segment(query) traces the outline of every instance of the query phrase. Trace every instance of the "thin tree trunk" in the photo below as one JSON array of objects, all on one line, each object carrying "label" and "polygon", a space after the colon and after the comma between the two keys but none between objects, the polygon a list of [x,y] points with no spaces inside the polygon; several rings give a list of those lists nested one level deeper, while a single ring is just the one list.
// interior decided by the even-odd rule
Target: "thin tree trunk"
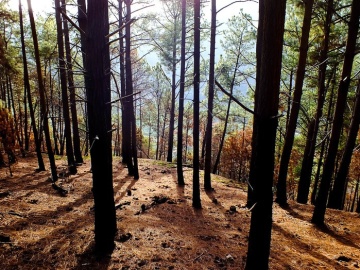
[{"label": "thin tree trunk", "polygon": [[324,169],[320,185],[318,198],[317,198],[312,219],[312,223],[319,225],[324,223],[326,208],[332,175],[334,171],[336,155],[343,123],[343,115],[345,110],[352,69],[355,53],[356,44],[359,27],[360,7],[360,1],[356,0],[353,0],[351,8],[351,12],[349,24],[347,44],[346,45],[344,62],[342,74],[338,89],[338,94],[332,130],[330,140],[328,154],[324,164]]},{"label": "thin tree trunk", "polygon": [[[218,170],[218,167],[220,163],[221,154],[222,152],[223,146],[225,142],[225,138],[227,130],[228,120],[229,122],[230,110],[232,98],[229,98],[226,114],[225,119],[224,127],[217,155],[214,165],[213,169],[213,173],[216,174]],[[232,96],[234,88],[236,76],[237,69],[235,67],[234,69],[233,75],[230,87],[230,95]],[[235,66],[236,67],[238,66],[240,59],[240,54],[241,56],[240,52],[237,56],[237,58]]]},{"label": "thin tree trunk", "polygon": [[119,32],[119,39],[120,61],[120,80],[121,96],[123,97],[122,104],[122,162],[127,164],[128,170],[128,175],[133,175],[133,165],[131,157],[131,136],[128,116],[129,106],[129,102],[126,96],[128,93],[126,88],[125,67],[125,51],[123,31],[124,20],[123,13],[123,1],[121,0],[119,3],[119,29],[121,29]]},{"label": "thin tree trunk", "polygon": [[[311,204],[314,205],[316,200],[317,193],[320,176],[320,172],[323,166],[323,161],[328,145],[329,140],[327,137],[322,143],[318,163],[316,175],[311,196]],[[327,134],[330,126],[330,122],[332,118],[334,92],[336,72],[334,72],[333,77],[329,103],[327,115],[327,119],[325,127],[325,131],[324,134]],[[333,69],[336,70],[336,67]]]},{"label": "thin tree trunk", "polygon": [[294,139],[297,123],[299,112],[305,74],[306,63],[307,58],[309,37],[311,22],[313,6],[314,0],[310,0],[305,2],[305,11],[303,21],[301,42],[300,43],[300,50],[298,64],[297,68],[295,86],[294,93],[290,116],[287,127],[286,135],[281,157],[280,166],[277,185],[276,202],[281,205],[287,205],[287,185],[286,183],[290,158],[292,150]]},{"label": "thin tree trunk", "polygon": [[126,25],[125,29],[126,33],[126,57],[125,61],[126,73],[126,93],[128,97],[127,99],[128,105],[128,111],[125,112],[128,118],[130,124],[131,140],[131,151],[133,163],[133,174],[135,180],[139,179],[138,163],[137,158],[137,150],[136,127],[136,122],[134,108],[133,84],[132,77],[131,49],[131,33],[130,29],[131,23],[131,2],[133,2],[129,0],[125,0],[126,8]]},{"label": "thin tree trunk", "polygon": [[200,102],[199,98],[200,94],[200,15],[200,0],[194,0],[194,77],[193,81],[194,93],[193,106],[194,110],[193,115],[194,122],[193,127],[193,201],[192,203],[193,207],[198,209],[201,208],[200,189],[200,177],[199,172],[200,168],[199,159],[199,115],[200,111],[199,108]]},{"label": "thin tree trunk", "polygon": [[354,107],[353,115],[348,136],[345,147],[340,164],[339,169],[336,176],[332,192],[330,194],[328,205],[327,207],[342,210],[343,208],[343,199],[346,193],[347,181],[347,177],[351,160],[357,137],[359,128],[360,120],[360,81],[359,79],[357,90],[357,96],[356,101]]},{"label": "thin tree trunk", "polygon": [[72,174],[75,174],[77,170],[76,169],[73,148],[72,144],[71,127],[71,122],[69,112],[68,94],[66,70],[65,59],[64,44],[62,24],[61,13],[62,8],[61,7],[60,0],[55,0],[56,15],[55,15],[57,27],[57,37],[59,60],[59,65],[60,79],[62,103],[63,107],[63,114],[65,130],[66,153],[69,170]]},{"label": "thin tree trunk", "polygon": [[209,82],[208,110],[207,116],[206,137],[205,167],[204,178],[204,188],[209,191],[212,190],[211,181],[212,142],[212,135],[213,131],[212,127],[213,119],[213,105],[215,82],[215,62],[216,28],[216,12],[217,14],[216,5],[216,0],[211,0],[211,32],[210,45]]},{"label": "thin tree trunk", "polygon": [[333,12],[333,0],[329,0],[327,4],[326,19],[324,27],[324,38],[320,55],[319,61],[321,64],[319,68],[318,91],[318,101],[316,113],[315,118],[315,122],[313,127],[308,127],[314,129],[308,131],[310,136],[312,137],[308,137],[307,144],[305,148],[302,164],[300,178],[298,188],[297,202],[300,203],[306,204],[308,200],[309,191],[310,187],[313,162],[315,150],[315,145],[319,127],[320,119],[323,113],[323,106],[325,101],[326,91],[325,83],[326,77],[327,61],[329,44],[330,38],[331,24]]},{"label": "thin tree trunk", "polygon": [[277,117],[279,100],[279,91],[281,68],[286,0],[261,0],[259,5],[264,8],[259,23],[263,24],[260,28],[262,32],[258,32],[258,38],[262,40],[261,47],[261,59],[266,59],[266,61],[261,61],[260,71],[257,75],[259,85],[256,89],[255,98],[256,109],[254,118],[258,120],[253,123],[253,134],[252,165],[251,181],[254,189],[252,196],[255,204],[252,210],[247,259],[245,269],[258,269],[256,270],[268,269],[270,251],[271,233],[272,224],[273,182],[276,133],[278,121]]},{"label": "thin tree trunk", "polygon": [[185,185],[183,171],[183,133],[184,111],[184,102],[185,80],[185,73],[186,41],[186,0],[182,0],[182,26],[181,49],[181,62],[180,73],[179,108],[178,123],[177,158],[177,180],[179,186]]},{"label": "thin tree trunk", "polygon": [[174,21],[174,28],[173,30],[174,32],[172,48],[172,77],[171,86],[172,90],[171,97],[171,102],[170,115],[169,128],[168,145],[167,162],[172,162],[173,143],[174,139],[175,113],[176,90],[176,79],[177,49],[177,40],[176,36],[177,32],[177,16],[175,16]]},{"label": "thin tree trunk", "polygon": [[41,114],[43,122],[43,126],[48,155],[50,163],[51,173],[53,182],[57,181],[58,178],[56,168],[55,160],[52,148],[49,129],[48,123],[47,106],[46,108],[45,92],[42,75],[39,50],[38,45],[37,35],[35,26],[35,22],[31,5],[31,0],[27,0],[28,6],[28,10],[33,39],[35,56],[37,73],[38,79],[39,91],[41,111]]},{"label": "thin tree trunk", "polygon": [[[65,43],[66,57],[66,63],[68,83],[70,103],[70,109],[71,115],[73,147],[75,160],[76,163],[83,163],[83,158],[82,158],[80,138],[78,124],[78,118],[76,104],[76,98],[75,91],[76,89],[74,83],[73,69],[70,42],[68,23],[66,19],[63,19],[63,25],[64,31],[63,31]],[[66,15],[66,1],[62,0],[63,7],[63,11]]]}]

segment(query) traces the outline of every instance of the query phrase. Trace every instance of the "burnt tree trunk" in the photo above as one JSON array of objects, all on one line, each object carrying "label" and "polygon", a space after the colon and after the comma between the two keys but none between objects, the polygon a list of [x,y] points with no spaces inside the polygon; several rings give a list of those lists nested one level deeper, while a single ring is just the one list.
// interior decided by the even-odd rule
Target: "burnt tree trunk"
[{"label": "burnt tree trunk", "polygon": [[254,205],[252,210],[247,259],[245,269],[258,269],[256,270],[268,269],[270,249],[272,222],[273,184],[276,132],[278,121],[279,90],[281,69],[286,0],[263,0],[258,4],[265,9],[259,15],[264,17],[260,19],[261,26],[258,38],[262,39],[261,48],[261,60],[260,73],[257,73],[258,93],[255,93],[255,100],[256,108],[254,117],[256,120],[253,125],[253,142],[251,174],[253,186],[253,197]]},{"label": "burnt tree trunk", "polygon": [[185,80],[185,73],[186,41],[186,0],[182,0],[182,25],[181,48],[181,57],[180,78],[179,101],[178,129],[177,146],[177,177],[179,187],[185,185],[184,179],[183,168],[183,133],[184,111],[184,102]]},{"label": "burnt tree trunk", "polygon": [[199,98],[200,94],[200,15],[200,0],[194,0],[194,77],[193,82],[194,92],[193,107],[194,105],[193,118],[193,181],[193,201],[192,203],[193,207],[198,209],[201,208],[200,189],[200,177],[199,172],[200,168],[199,155],[199,128],[200,124],[199,113],[199,108],[200,102]]},{"label": "burnt tree trunk", "polygon": [[216,12],[217,14],[216,5],[216,0],[211,0],[211,33],[210,46],[209,79],[209,86],[208,107],[207,118],[206,135],[205,139],[206,139],[205,163],[204,180],[204,186],[205,190],[209,191],[212,189],[211,182],[212,146],[212,137],[213,130],[212,126],[213,122],[213,102],[214,98],[215,78],[215,62],[216,28]]},{"label": "burnt tree trunk", "polygon": [[89,129],[89,136],[91,144],[90,150],[93,179],[93,191],[95,207],[95,243],[96,251],[101,254],[110,253],[114,247],[114,238],[116,231],[116,219],[113,184],[112,173],[112,166],[111,131],[111,106],[109,103],[111,99],[110,78],[110,62],[108,38],[106,36],[109,32],[108,0],[88,0],[87,28],[86,41],[86,68],[89,84],[86,90],[87,94],[87,101]]},{"label": "burnt tree trunk", "polygon": [[126,57],[125,58],[125,64],[126,72],[125,70],[126,78],[126,94],[127,96],[125,100],[127,104],[127,109],[125,112],[127,120],[128,120],[129,126],[128,132],[131,134],[131,138],[129,142],[131,146],[130,151],[131,149],[131,154],[133,165],[133,175],[135,180],[139,179],[138,163],[137,156],[137,149],[136,126],[136,121],[134,107],[133,85],[132,76],[131,49],[131,5],[132,1],[128,0],[125,1],[126,7],[126,22],[125,31],[126,33],[125,38],[126,42],[125,53]]}]

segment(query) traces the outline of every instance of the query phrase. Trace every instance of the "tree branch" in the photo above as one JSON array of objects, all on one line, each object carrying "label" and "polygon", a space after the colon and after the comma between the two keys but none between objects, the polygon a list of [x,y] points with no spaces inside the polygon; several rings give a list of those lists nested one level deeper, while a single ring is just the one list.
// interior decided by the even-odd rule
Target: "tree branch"
[{"label": "tree branch", "polygon": [[255,112],[248,108],[239,101],[231,94],[225,90],[217,80],[215,80],[215,84],[219,87],[219,89],[231,99],[234,101],[241,107],[246,111],[254,115],[255,115]]}]

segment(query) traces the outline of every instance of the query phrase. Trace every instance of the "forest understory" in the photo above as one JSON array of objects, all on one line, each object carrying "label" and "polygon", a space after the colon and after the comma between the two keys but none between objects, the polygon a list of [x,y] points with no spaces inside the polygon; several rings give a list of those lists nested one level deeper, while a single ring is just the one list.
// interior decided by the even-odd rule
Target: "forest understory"
[{"label": "forest understory", "polygon": [[[251,212],[246,207],[246,193],[245,186],[213,174],[213,193],[201,190],[202,210],[192,209],[192,168],[184,168],[186,185],[183,189],[177,186],[176,173],[176,165],[159,161],[139,159],[140,179],[136,181],[127,175],[127,170],[118,160],[114,158],[114,184],[118,231],[115,242],[116,246],[111,256],[99,260],[93,253],[94,224],[92,188],[92,175],[90,171],[90,159],[78,168],[78,173],[69,177],[66,173],[66,160],[57,160],[58,170],[61,176],[57,184],[60,188],[54,189],[49,178],[49,172],[36,172],[37,163],[34,155],[18,159],[17,163],[11,166],[12,177],[8,168],[0,168],[0,269],[179,269],[243,269],[246,261],[247,244]],[[326,227],[318,228],[311,224],[312,206],[298,204],[290,200],[288,208],[281,208],[275,203],[273,209],[273,225],[270,260],[270,269],[360,269],[360,229],[359,214],[327,209]]]}]

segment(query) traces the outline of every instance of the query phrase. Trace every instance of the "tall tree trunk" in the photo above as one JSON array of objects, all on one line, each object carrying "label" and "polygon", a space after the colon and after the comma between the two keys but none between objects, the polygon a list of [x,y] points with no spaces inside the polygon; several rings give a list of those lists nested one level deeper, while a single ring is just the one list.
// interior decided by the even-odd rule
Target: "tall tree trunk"
[{"label": "tall tree trunk", "polygon": [[300,107],[303,85],[305,75],[305,71],[307,59],[308,47],[310,28],[311,24],[312,12],[314,0],[310,0],[305,2],[305,11],[303,21],[301,42],[300,43],[300,50],[296,76],[295,86],[293,100],[289,121],[288,120],[286,135],[281,157],[280,166],[277,185],[276,202],[281,205],[287,205],[287,186],[286,182],[290,158],[293,145],[294,139]]},{"label": "tall tree trunk", "polygon": [[125,113],[127,116],[129,123],[130,123],[128,131],[131,133],[131,152],[133,164],[133,174],[135,180],[139,179],[138,163],[137,158],[137,148],[136,127],[136,123],[134,107],[133,85],[132,76],[131,50],[131,30],[130,32],[131,24],[131,6],[132,0],[125,0],[126,8],[126,24],[125,28],[126,34],[126,57],[125,61],[126,73],[126,91],[127,97],[125,101],[128,103],[127,111]]},{"label": "tall tree trunk", "polygon": [[200,189],[200,179],[199,172],[200,168],[199,157],[199,126],[200,124],[199,119],[199,115],[200,111],[199,108],[200,102],[199,98],[200,92],[200,15],[200,0],[194,0],[194,77],[193,81],[194,93],[193,105],[194,109],[193,116],[194,121],[193,128],[193,200],[192,204],[194,208],[201,208]]},{"label": "tall tree trunk", "polygon": [[49,128],[48,121],[48,115],[45,97],[45,90],[43,82],[41,66],[40,61],[40,56],[39,52],[37,35],[36,31],[35,22],[31,5],[31,0],[27,0],[28,6],[28,11],[29,15],[34,47],[35,56],[37,73],[38,79],[39,91],[41,111],[41,115],[42,119],[45,138],[48,155],[50,163],[51,173],[52,177],[52,181],[56,182],[58,178],[56,168],[55,160],[51,143]]},{"label": "tall tree trunk", "polygon": [[[222,151],[225,141],[225,137],[227,132],[227,128],[230,114],[230,110],[232,98],[229,98],[228,103],[225,119],[224,127],[221,138],[218,151],[214,165],[213,169],[213,173],[216,174],[218,171],[218,167],[220,163],[220,160]],[[230,88],[230,94],[232,97],[234,88],[236,77],[237,69],[236,67],[238,66],[240,59],[241,54],[239,53],[237,56],[236,62],[232,78]],[[239,48],[240,46],[242,44],[239,44]],[[240,52],[240,47],[238,51]]]},{"label": "tall tree trunk", "polygon": [[[29,146],[30,142],[29,135],[29,130],[28,123],[29,125],[28,118],[28,114],[27,95],[27,87],[25,82],[24,84],[24,94],[23,98],[24,110],[24,149],[27,153],[29,150]],[[21,0],[19,0],[19,13],[21,12],[20,20],[21,20],[20,24],[22,24],[22,15]],[[23,38],[23,30],[21,30],[21,41]],[[25,73],[24,75],[24,83],[25,81]],[[25,67],[22,68],[25,70]],[[23,50],[23,45],[22,48]],[[23,61],[24,63],[24,58]]]},{"label": "tall tree trunk", "polygon": [[76,173],[76,169],[74,155],[72,143],[71,128],[71,122],[69,112],[68,94],[66,70],[67,68],[65,64],[65,59],[64,44],[62,24],[61,13],[62,8],[59,0],[55,0],[55,5],[56,13],[55,13],[57,28],[57,37],[59,60],[59,67],[60,77],[61,93],[63,109],[63,116],[64,120],[65,132],[66,154],[69,168],[69,171],[75,174]]},{"label": "tall tree trunk", "polygon": [[[86,65],[86,41],[87,23],[87,13],[86,0],[77,0],[78,12],[78,22],[79,26],[82,31],[80,33],[80,43],[82,55],[82,60],[84,68]],[[88,126],[87,105],[83,106],[85,127],[85,141],[84,143],[85,147],[84,152],[87,157],[89,150],[89,139]],[[85,88],[86,90],[89,86],[89,81],[88,77],[84,72],[84,79]]]},{"label": "tall tree trunk", "polygon": [[273,183],[276,132],[278,121],[279,90],[281,69],[286,0],[269,0],[265,1],[261,0],[259,4],[264,8],[263,13],[259,13],[264,17],[260,19],[259,23],[263,23],[258,34],[262,40],[261,47],[261,64],[260,71],[257,75],[259,85],[256,90],[259,92],[255,94],[256,109],[254,118],[258,121],[254,121],[253,128],[254,133],[253,138],[252,165],[251,169],[254,170],[251,174],[254,191],[253,192],[254,205],[252,210],[248,249],[248,254],[245,269],[268,269],[270,249],[272,221]]},{"label": "tall tree trunk", "polygon": [[343,122],[344,121],[343,116],[345,110],[353,63],[355,53],[358,30],[359,30],[360,5],[360,1],[353,0],[351,8],[351,12],[349,24],[347,44],[346,45],[344,62],[341,79],[339,84],[337,100],[332,129],[327,157],[324,164],[324,169],[320,185],[318,198],[317,198],[312,219],[312,223],[319,225],[324,223],[326,208],[332,175],[334,171],[335,163]]},{"label": "tall tree trunk", "polygon": [[[255,93],[254,112],[256,112],[258,106],[257,102],[259,99],[259,95],[260,77],[259,75],[261,71],[262,57],[263,37],[264,27],[264,23],[263,21],[265,17],[264,14],[265,11],[264,0],[260,0],[259,3],[259,17],[257,33],[256,50],[256,75],[257,73],[256,80]],[[250,159],[250,167],[248,184],[247,201],[247,207],[252,207],[256,201],[254,197],[254,191],[253,187],[255,178],[254,173],[255,175],[255,159]],[[257,134],[253,132],[252,137],[251,147],[252,151],[252,155],[256,154],[254,153],[256,138]],[[257,125],[257,119],[255,116],[253,120],[254,121],[253,126]]]},{"label": "tall tree trunk", "polygon": [[[76,104],[76,99],[75,90],[76,90],[74,82],[73,69],[71,53],[69,31],[67,19],[63,19],[63,26],[64,30],[63,32],[65,41],[66,59],[67,74],[68,82],[69,93],[70,103],[70,109],[71,115],[73,147],[75,160],[76,163],[83,163],[83,160],[81,150],[80,136],[79,132],[78,123],[78,118]],[[62,0],[63,7],[63,11],[66,15],[66,1]]]},{"label": "tall tree trunk", "polygon": [[86,89],[87,95],[89,130],[89,135],[92,146],[90,150],[93,179],[93,189],[95,208],[95,243],[96,251],[103,254],[112,252],[114,245],[114,238],[116,231],[116,217],[112,173],[112,158],[111,139],[112,135],[109,131],[111,130],[111,107],[110,102],[111,98],[110,79],[110,75],[109,71],[110,67],[109,44],[106,36],[109,32],[108,0],[88,0],[87,32],[86,37],[86,68],[89,81],[89,88]]},{"label": "tall tree trunk", "polygon": [[327,207],[342,210],[343,208],[343,199],[346,194],[347,181],[347,177],[352,156],[355,145],[360,123],[360,81],[359,79],[357,90],[357,96],[354,108],[353,115],[348,136],[345,147],[340,164],[339,169],[336,176],[332,192],[330,194],[328,205]]},{"label": "tall tree trunk", "polygon": [[133,165],[131,156],[131,136],[128,116],[129,106],[129,102],[127,97],[126,97],[128,93],[126,88],[125,67],[125,51],[123,31],[124,20],[123,13],[123,1],[121,0],[119,3],[119,29],[121,29],[119,32],[119,38],[120,60],[120,84],[122,100],[122,162],[127,164],[128,172],[129,175],[133,175],[133,170],[134,172]]},{"label": "tall tree trunk", "polygon": [[324,131],[325,131],[324,134],[326,134],[327,138],[322,142],[320,152],[317,168],[317,173],[316,171],[315,179],[312,192],[311,195],[311,204],[313,205],[315,204],[318,188],[319,181],[320,177],[320,173],[323,166],[323,162],[326,151],[328,147],[328,144],[329,140],[327,135],[330,126],[330,122],[332,118],[333,108],[334,89],[335,87],[336,67],[334,67],[334,71],[331,90],[327,115],[326,119],[327,119]]},{"label": "tall tree trunk", "polygon": [[174,28],[173,30],[174,32],[172,48],[172,75],[171,86],[172,90],[171,97],[170,118],[169,125],[168,148],[167,158],[167,162],[172,162],[173,143],[174,139],[175,114],[176,89],[176,78],[177,50],[177,21],[178,17],[176,16],[175,15],[174,22]]},{"label": "tall tree trunk", "polygon": [[326,91],[325,83],[326,79],[326,75],[328,52],[330,37],[331,26],[333,11],[333,0],[329,0],[327,4],[326,18],[324,26],[324,38],[321,51],[320,56],[319,62],[321,63],[319,68],[318,91],[318,100],[315,118],[315,122],[313,127],[309,127],[308,134],[312,137],[308,137],[303,157],[300,178],[298,188],[297,202],[300,203],[306,204],[308,200],[309,191],[310,187],[313,162],[315,150],[316,140],[318,132],[320,122],[323,112],[323,106],[325,101]]},{"label": "tall tree trunk", "polygon": [[212,189],[211,182],[211,163],[212,157],[212,134],[213,128],[212,130],[213,118],[213,105],[215,82],[215,56],[216,34],[216,12],[217,14],[216,5],[216,0],[211,0],[211,31],[210,48],[209,85],[208,108],[207,116],[206,137],[205,136],[206,142],[205,162],[204,183],[204,188],[209,191]]},{"label": "tall tree trunk", "polygon": [[185,81],[185,73],[186,41],[186,0],[182,0],[182,25],[181,48],[181,56],[180,79],[179,102],[178,128],[177,147],[177,175],[178,185],[181,186],[185,185],[183,171],[183,133],[184,111],[184,103]]}]

